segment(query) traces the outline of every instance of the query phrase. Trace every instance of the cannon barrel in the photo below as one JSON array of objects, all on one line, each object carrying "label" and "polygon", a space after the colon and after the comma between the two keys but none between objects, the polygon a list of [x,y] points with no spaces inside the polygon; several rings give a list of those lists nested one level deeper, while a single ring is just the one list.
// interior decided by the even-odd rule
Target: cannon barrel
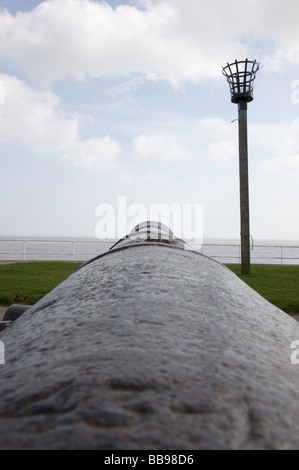
[{"label": "cannon barrel", "polygon": [[299,367],[291,363],[291,342],[299,339],[299,326],[296,321],[255,292],[225,266],[197,252],[186,249],[170,237],[166,244],[164,239],[123,241],[106,253],[86,263],[52,291],[22,314],[0,337],[5,346],[5,364],[0,366],[0,449],[6,449],[299,449]]}]

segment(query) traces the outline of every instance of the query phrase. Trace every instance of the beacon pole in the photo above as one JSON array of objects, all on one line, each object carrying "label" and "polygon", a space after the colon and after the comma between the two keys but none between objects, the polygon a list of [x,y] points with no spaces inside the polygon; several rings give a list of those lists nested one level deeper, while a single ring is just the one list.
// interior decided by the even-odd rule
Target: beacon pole
[{"label": "beacon pole", "polygon": [[255,61],[246,61],[235,61],[222,69],[223,75],[227,78],[230,88],[232,102],[238,104],[239,142],[239,173],[240,195],[240,223],[241,245],[241,274],[250,274],[250,231],[249,208],[249,194],[248,171],[248,148],[247,125],[247,103],[253,100],[253,81],[260,66]]}]

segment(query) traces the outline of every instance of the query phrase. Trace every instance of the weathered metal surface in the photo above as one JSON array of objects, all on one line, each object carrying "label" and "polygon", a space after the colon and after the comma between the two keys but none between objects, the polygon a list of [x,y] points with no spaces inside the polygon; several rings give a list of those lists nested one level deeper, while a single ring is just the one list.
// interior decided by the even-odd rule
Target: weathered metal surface
[{"label": "weathered metal surface", "polygon": [[81,268],[27,311],[0,335],[5,347],[5,365],[0,365],[0,449],[299,449],[299,367],[290,363],[291,342],[299,338],[299,326],[296,321],[261,297],[224,266],[200,254],[160,244],[142,244],[109,252]]},{"label": "weathered metal surface", "polygon": [[6,311],[3,318],[3,321],[14,321],[18,318],[30,307],[29,305],[13,304],[9,306]]},{"label": "weathered metal surface", "polygon": [[9,321],[5,320],[6,321],[0,321],[0,332],[4,330],[12,325],[13,321]]}]

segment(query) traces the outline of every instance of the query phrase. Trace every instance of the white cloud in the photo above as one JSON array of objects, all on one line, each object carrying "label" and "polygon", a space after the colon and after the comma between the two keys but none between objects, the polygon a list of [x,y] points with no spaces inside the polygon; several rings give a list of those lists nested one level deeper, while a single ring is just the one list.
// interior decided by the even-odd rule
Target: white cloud
[{"label": "white cloud", "polygon": [[119,168],[117,173],[119,181],[125,184],[130,185],[135,182],[135,175],[131,172],[125,169]]},{"label": "white cloud", "polygon": [[189,158],[188,150],[179,141],[176,135],[168,132],[157,132],[150,135],[140,135],[134,139],[135,153],[136,158],[147,158],[156,159],[161,161],[165,161],[172,162]]},{"label": "white cloud", "polygon": [[[158,161],[174,162],[178,163],[188,161],[216,159],[225,161],[229,160],[237,155],[236,141],[236,130],[231,123],[219,118],[209,118],[198,119],[182,118],[174,116],[169,116],[164,122],[158,121],[154,124],[148,123],[149,132],[138,135],[134,140],[135,153],[135,157],[141,159],[150,159]],[[159,127],[160,131],[153,130]]]},{"label": "white cloud", "polygon": [[294,194],[286,196],[292,188],[296,194],[296,201],[298,198],[298,190],[297,190],[299,175],[299,119],[297,118],[291,121],[279,124],[250,123],[249,130],[249,163],[257,179],[255,182],[252,178],[252,184],[257,184],[256,188],[265,198],[264,191],[271,196],[271,203],[274,203],[274,197],[280,199],[285,196],[280,206],[281,208],[284,203],[286,208],[290,208],[290,202],[294,200]]},{"label": "white cloud", "polygon": [[135,76],[124,82],[120,84],[115,86],[109,90],[109,94],[117,96],[126,93],[130,93],[133,89],[134,91],[137,89],[144,83],[144,78],[141,76]]},{"label": "white cloud", "polygon": [[[81,115],[73,115],[67,114],[62,111],[59,99],[54,93],[33,88],[17,78],[2,74],[0,79],[5,89],[5,104],[0,106],[0,124],[2,131],[0,137],[0,142],[18,142],[35,153],[40,154],[56,153],[64,163],[87,169],[117,170],[122,181],[129,181],[133,178],[128,171],[117,166],[117,162],[121,154],[121,146],[108,135],[83,141],[79,135]],[[232,141],[234,130],[230,124],[218,118],[190,119],[181,118],[170,115],[166,122],[146,123],[150,133],[142,133],[134,138],[135,156],[142,159],[153,159],[158,161],[175,162],[182,162],[192,159],[208,157],[226,159],[234,155],[234,145]],[[215,142],[216,135],[219,140]],[[161,130],[157,131],[158,126]]]},{"label": "white cloud", "polygon": [[237,156],[237,151],[236,147],[233,142],[227,141],[219,141],[221,142],[217,142],[211,143],[208,147],[208,156],[213,159],[218,160],[227,161]]},{"label": "white cloud", "polygon": [[283,175],[291,179],[299,177],[299,141],[298,137],[299,133],[299,119],[297,118],[289,123],[281,124],[252,124],[250,127],[250,143],[254,147],[258,148],[260,152],[264,152],[265,158],[260,163],[261,167],[266,173],[271,174]]},{"label": "white cloud", "polygon": [[79,122],[83,116],[78,115],[70,116],[61,111],[59,99],[54,93],[50,92],[37,90],[27,85],[16,77],[1,74],[0,79],[4,86],[5,92],[5,102],[0,107],[0,143],[17,142],[38,155],[44,155],[55,154],[60,157],[62,162],[75,166],[91,170],[96,169],[104,172],[114,170],[121,151],[120,145],[109,136],[84,140],[80,140],[79,131]]},{"label": "white cloud", "polygon": [[[293,20],[293,13],[296,3],[290,0],[291,6],[284,15],[291,21],[292,35],[286,28],[277,28],[277,15],[268,13],[273,4],[273,0],[252,0],[249,8],[247,4],[238,0],[213,0],[206,2],[195,0],[188,0],[188,6],[182,0],[143,2],[143,8],[127,5],[120,5],[114,9],[105,3],[101,3],[89,0],[47,0],[31,11],[13,16],[6,11],[0,12],[0,57],[7,60],[17,67],[22,69],[35,83],[50,83],[70,76],[80,80],[90,77],[128,76],[133,73],[151,80],[164,79],[177,88],[185,80],[196,81],[203,78],[220,77],[223,61],[247,56],[251,51],[252,37],[270,41],[277,53],[283,48],[291,44],[290,61],[297,55],[298,32]],[[232,10],[235,18],[242,18],[242,21],[233,21]],[[276,2],[280,12],[282,7]]]},{"label": "white cloud", "polygon": [[146,172],[141,175],[140,179],[142,182],[149,183],[159,183],[159,184],[167,182],[169,180],[165,177],[167,176],[162,175],[162,174],[152,170],[147,170]]},{"label": "white cloud", "polygon": [[[0,57],[7,59],[25,72],[34,82],[47,83],[70,76],[80,80],[89,76],[98,77],[125,75],[133,72],[158,73],[166,78],[172,74],[164,63],[165,55],[169,49],[167,32],[175,20],[175,12],[171,6],[163,3],[154,7],[150,6],[144,10],[122,4],[114,10],[109,5],[85,0],[51,0],[42,3],[31,12],[18,14],[14,17],[7,12],[0,13]],[[173,53],[175,48],[172,44]]]},{"label": "white cloud", "polygon": [[265,160],[262,164],[262,168],[268,173],[276,174],[280,176],[286,176],[290,179],[296,179],[298,182],[299,174],[299,155],[285,155],[287,156],[278,157]]},{"label": "white cloud", "polygon": [[0,80],[2,81],[5,91],[5,102],[0,108],[0,142],[19,142],[31,150],[39,154],[64,150],[76,139],[78,130],[78,123],[76,119],[72,117],[64,115],[59,108],[59,99],[54,93],[36,90],[30,87],[16,77],[0,74]]},{"label": "white cloud", "polygon": [[83,168],[89,170],[99,170],[102,172],[109,172],[116,169],[116,164],[121,151],[119,144],[111,139],[108,135],[102,138],[95,138],[79,142],[75,142],[67,152],[62,156],[61,161],[76,167]]}]

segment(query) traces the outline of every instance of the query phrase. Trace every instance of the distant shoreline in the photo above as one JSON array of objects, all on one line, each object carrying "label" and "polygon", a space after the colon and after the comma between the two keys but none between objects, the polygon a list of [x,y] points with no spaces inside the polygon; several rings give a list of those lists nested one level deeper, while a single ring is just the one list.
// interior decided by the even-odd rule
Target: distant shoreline
[{"label": "distant shoreline", "polygon": [[[55,241],[60,242],[76,242],[99,243],[103,243],[112,244],[118,241],[118,239],[101,239],[85,237],[57,237],[35,236],[8,236],[0,235],[0,241],[30,241],[28,242],[39,241],[45,242],[47,241],[51,242]],[[299,239],[258,239],[253,238],[252,241],[253,245],[279,246],[283,245],[288,246],[299,246]],[[228,245],[240,245],[240,238],[203,238],[203,244]],[[194,244],[195,245],[199,243],[195,243],[189,242],[190,245]],[[188,243],[188,240],[185,241]]]},{"label": "distant shoreline", "polygon": [[[81,239],[47,238],[42,239],[30,238],[11,239],[0,237],[0,261],[72,261],[81,262],[86,261],[107,252],[114,244],[114,240]],[[299,265],[299,240],[252,240],[250,246],[250,256],[252,264]],[[196,251],[215,259],[225,264],[239,264],[241,261],[241,253],[240,240],[230,239],[206,239],[201,243],[191,243],[187,241],[186,248]]]}]

